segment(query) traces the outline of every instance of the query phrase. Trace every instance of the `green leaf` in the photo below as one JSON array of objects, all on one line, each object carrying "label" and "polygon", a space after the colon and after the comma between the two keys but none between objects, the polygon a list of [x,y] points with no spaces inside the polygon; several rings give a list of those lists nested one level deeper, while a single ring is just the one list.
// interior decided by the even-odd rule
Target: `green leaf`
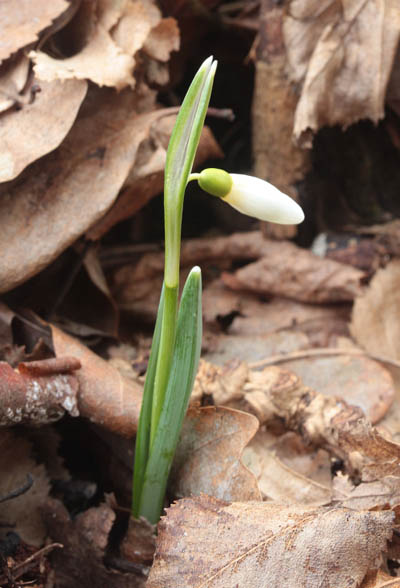
[{"label": "green leaf", "polygon": [[135,517],[139,517],[139,507],[145,471],[149,453],[150,443],[151,420],[154,384],[159,347],[164,305],[164,293],[165,289],[163,285],[161,293],[157,316],[149,359],[145,382],[141,409],[136,437],[133,485],[132,512]]},{"label": "green leaf", "polygon": [[151,449],[146,469],[140,503],[139,514],[154,524],[158,522],[162,507],[169,473],[179,438],[183,421],[187,408],[198,366],[201,348],[202,326],[201,295],[201,273],[200,268],[196,267],[191,270],[184,287],[178,317],[176,341],[165,399],[156,434]]},{"label": "green leaf", "polygon": [[184,194],[200,138],[210,98],[217,63],[210,57],[202,65],[191,83],[180,109],[169,143],[166,160],[164,188],[165,228],[165,250],[166,254],[165,269],[165,282],[167,286],[174,287],[178,285],[179,277],[179,266],[180,244],[182,213]]}]

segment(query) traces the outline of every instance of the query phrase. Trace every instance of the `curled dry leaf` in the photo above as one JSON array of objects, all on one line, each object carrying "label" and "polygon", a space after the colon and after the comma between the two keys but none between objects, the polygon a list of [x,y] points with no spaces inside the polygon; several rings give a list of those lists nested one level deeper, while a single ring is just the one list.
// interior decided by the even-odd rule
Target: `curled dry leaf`
[{"label": "curled dry leaf", "polygon": [[310,146],[309,131],[315,132],[324,125],[332,126],[338,124],[346,127],[364,118],[377,122],[384,114],[385,95],[400,34],[400,17],[396,0],[377,3],[354,0],[344,3],[328,0],[323,2],[291,0],[284,23],[284,35],[290,76],[294,82],[302,84],[300,99],[295,113],[294,136],[304,145]]},{"label": "curled dry leaf", "polygon": [[55,327],[51,326],[54,349],[57,356],[70,355],[78,359],[82,366],[77,375],[79,386],[78,406],[80,415],[89,419],[93,422],[121,435],[131,437],[136,432],[142,397],[142,387],[135,382],[122,376],[118,370],[72,337],[67,335]]},{"label": "curled dry leaf", "polygon": [[160,523],[155,560],[147,584],[148,588],[183,588],[188,586],[222,588],[233,588],[237,586],[280,588],[284,585],[299,588],[315,588],[323,586],[344,586],[355,588],[360,585],[368,570],[379,566],[382,552],[391,536],[394,516],[392,512],[357,512],[342,508],[317,508],[293,505],[288,506],[277,503],[228,503],[205,496],[182,499],[172,506]]},{"label": "curled dry leaf", "polygon": [[[299,433],[306,441],[325,448],[346,461],[350,469],[360,475],[363,481],[374,481],[386,476],[400,477],[400,445],[384,437],[364,416],[360,409],[347,403],[339,398],[323,396],[306,387],[293,374],[272,366],[258,373],[259,382],[247,383],[244,399],[240,406],[257,416],[261,424],[269,422],[278,416],[288,429]],[[262,388],[264,381],[269,381],[267,390]]]},{"label": "curled dry leaf", "polygon": [[0,272],[2,292],[10,289],[40,271],[105,214],[112,204],[135,162],[141,142],[148,137],[149,130],[168,110],[137,114],[145,105],[129,92],[117,94],[109,90],[98,91],[95,96],[88,97],[72,130],[57,150],[32,165],[15,181],[3,185],[0,206],[0,245],[3,252]]},{"label": "curled dry leaf", "polygon": [[203,493],[226,500],[261,500],[261,495],[255,477],[242,463],[240,459],[244,448],[257,431],[259,423],[255,417],[246,413],[221,407],[205,407],[196,409],[189,409],[182,428],[181,438],[177,450],[170,479],[170,486],[174,495],[179,497]]},{"label": "curled dry leaf", "polygon": [[12,530],[19,534],[25,542],[38,547],[42,545],[46,537],[46,530],[41,517],[40,509],[46,500],[50,489],[49,481],[43,464],[37,465],[31,457],[32,448],[29,442],[23,437],[14,435],[11,431],[4,430],[0,432],[0,467],[2,474],[0,480],[0,498],[24,485],[29,474],[33,477],[33,484],[27,492],[0,504],[0,517],[1,525],[4,535],[7,531]]},{"label": "curled dry leaf", "polygon": [[58,147],[70,129],[76,117],[87,90],[87,83],[82,80],[69,80],[62,82],[56,80],[52,82],[40,82],[40,92],[36,94],[33,102],[25,105],[19,110],[6,113],[0,119],[0,182],[6,182],[16,177],[27,165]]},{"label": "curled dry leaf", "polygon": [[251,263],[231,274],[224,273],[222,277],[225,284],[232,289],[248,291],[264,294],[280,295],[300,301],[315,303],[326,303],[350,301],[362,292],[361,282],[365,274],[359,270],[331,260],[319,258],[309,251],[300,248],[289,242],[276,242],[270,241],[267,255],[258,261]]},{"label": "curled dry leaf", "polygon": [[400,319],[398,310],[400,302],[400,260],[393,260],[385,268],[378,271],[373,278],[370,284],[362,296],[358,296],[355,301],[350,328],[352,335],[361,346],[371,353],[381,354],[394,359],[400,360]]},{"label": "curled dry leaf", "polygon": [[2,40],[0,50],[0,62],[8,57],[19,49],[35,41],[38,37],[38,33],[50,25],[55,18],[68,9],[69,3],[65,0],[55,0],[51,2],[42,2],[42,0],[21,0],[16,3],[12,0],[3,0],[0,4],[0,28],[2,32]]},{"label": "curled dry leaf", "polygon": [[61,358],[21,363],[15,371],[8,363],[0,362],[0,426],[10,426],[19,424],[42,425],[61,419],[67,411],[72,416],[79,416],[77,405],[78,381],[73,371],[79,369],[81,363],[74,358],[61,357]]}]

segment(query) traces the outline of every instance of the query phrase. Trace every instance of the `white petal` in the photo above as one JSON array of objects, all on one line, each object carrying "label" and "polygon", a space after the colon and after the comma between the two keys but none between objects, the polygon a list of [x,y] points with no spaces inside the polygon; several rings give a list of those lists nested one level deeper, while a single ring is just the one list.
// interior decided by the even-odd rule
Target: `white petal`
[{"label": "white petal", "polygon": [[277,188],[265,181],[255,177],[239,174],[230,174],[233,180],[233,185],[229,194],[221,199],[227,202],[233,207],[242,213],[261,220],[273,222],[281,224],[296,224],[301,223],[304,219],[304,214],[300,206],[291,198],[277,189]]}]

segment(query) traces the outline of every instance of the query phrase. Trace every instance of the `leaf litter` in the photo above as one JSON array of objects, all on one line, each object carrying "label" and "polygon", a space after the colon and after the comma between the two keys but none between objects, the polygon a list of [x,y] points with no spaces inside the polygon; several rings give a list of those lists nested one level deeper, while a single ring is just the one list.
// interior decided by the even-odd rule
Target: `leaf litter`
[{"label": "leaf litter", "polygon": [[[171,9],[150,0],[89,3],[53,3],[51,8],[23,3],[17,16],[9,1],[0,9],[0,23],[11,15],[0,53],[1,205],[1,289],[11,307],[32,305],[29,293],[33,276],[50,276],[62,253],[74,245],[91,280],[109,303],[101,324],[85,324],[62,315],[74,299],[66,278],[63,294],[67,303],[58,307],[64,327],[92,342],[101,356],[58,328],[44,303],[38,310],[48,323],[1,309],[1,389],[3,417],[12,406],[23,424],[48,422],[70,414],[49,430],[49,445],[24,441],[25,429],[8,430],[16,418],[3,422],[3,483],[0,498],[20,489],[31,473],[35,483],[24,494],[1,503],[2,519],[18,533],[30,555],[12,560],[4,582],[45,580],[44,566],[57,585],[142,586],[157,550],[147,586],[363,586],[397,585],[386,559],[398,560],[397,515],[400,502],[398,360],[396,343],[398,262],[386,259],[399,254],[397,225],[367,228],[368,240],[320,258],[307,249],[280,239],[295,236],[293,229],[218,233],[187,240],[182,247],[183,266],[203,265],[205,330],[203,356],[169,485],[166,515],[154,540],[154,529],[128,517],[132,443],[137,426],[149,340],[140,334],[124,348],[111,341],[109,362],[103,348],[105,335],[116,337],[119,312],[136,333],[139,319],[149,322],[155,317],[164,264],[160,246],[148,245],[145,205],[161,191],[167,142],[177,113],[171,88],[183,74],[181,45],[188,52],[187,32],[199,39],[206,25],[196,16],[188,20],[184,2]],[[394,4],[324,2],[321,6],[292,0],[285,11],[264,1],[254,22],[263,21],[259,46],[255,46],[256,89],[253,107],[255,165],[257,172],[298,198],[307,173],[314,174],[312,156],[289,142],[292,134],[300,145],[309,145],[321,126],[338,124],[345,128],[361,118],[381,119],[400,28]],[[102,437],[109,464],[97,451],[103,478],[99,487],[117,490],[117,499],[101,492],[77,514],[68,512],[60,500],[47,497],[54,477],[70,479],[58,451],[68,451],[53,439],[78,422],[86,429],[77,454],[88,453],[92,435]],[[114,225],[127,220],[132,235],[147,242],[141,247],[112,249]],[[197,163],[224,155],[209,129],[204,129]],[[25,410],[32,385],[38,391],[36,413]],[[245,9],[230,7],[239,14],[226,27],[250,22]],[[159,108],[155,87],[167,94],[170,108]],[[98,256],[84,244],[106,237]],[[390,84],[390,105],[396,105],[395,66]],[[62,392],[52,405],[49,388]],[[39,549],[46,539],[53,540],[45,554]],[[93,312],[103,309],[93,297]],[[88,316],[83,299],[80,317]],[[265,101],[265,86],[274,100]],[[287,72],[300,93],[294,93]]]}]

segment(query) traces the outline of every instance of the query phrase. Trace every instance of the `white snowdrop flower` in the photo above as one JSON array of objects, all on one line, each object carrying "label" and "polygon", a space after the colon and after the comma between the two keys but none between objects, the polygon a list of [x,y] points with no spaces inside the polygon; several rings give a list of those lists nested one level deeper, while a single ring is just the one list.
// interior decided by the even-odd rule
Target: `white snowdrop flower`
[{"label": "white snowdrop flower", "polygon": [[251,176],[239,174],[231,174],[222,170],[209,168],[198,174],[193,174],[193,179],[197,179],[200,186],[203,190],[222,199],[243,214],[262,220],[282,224],[300,224],[304,219],[303,209],[291,198],[266,181]]}]

